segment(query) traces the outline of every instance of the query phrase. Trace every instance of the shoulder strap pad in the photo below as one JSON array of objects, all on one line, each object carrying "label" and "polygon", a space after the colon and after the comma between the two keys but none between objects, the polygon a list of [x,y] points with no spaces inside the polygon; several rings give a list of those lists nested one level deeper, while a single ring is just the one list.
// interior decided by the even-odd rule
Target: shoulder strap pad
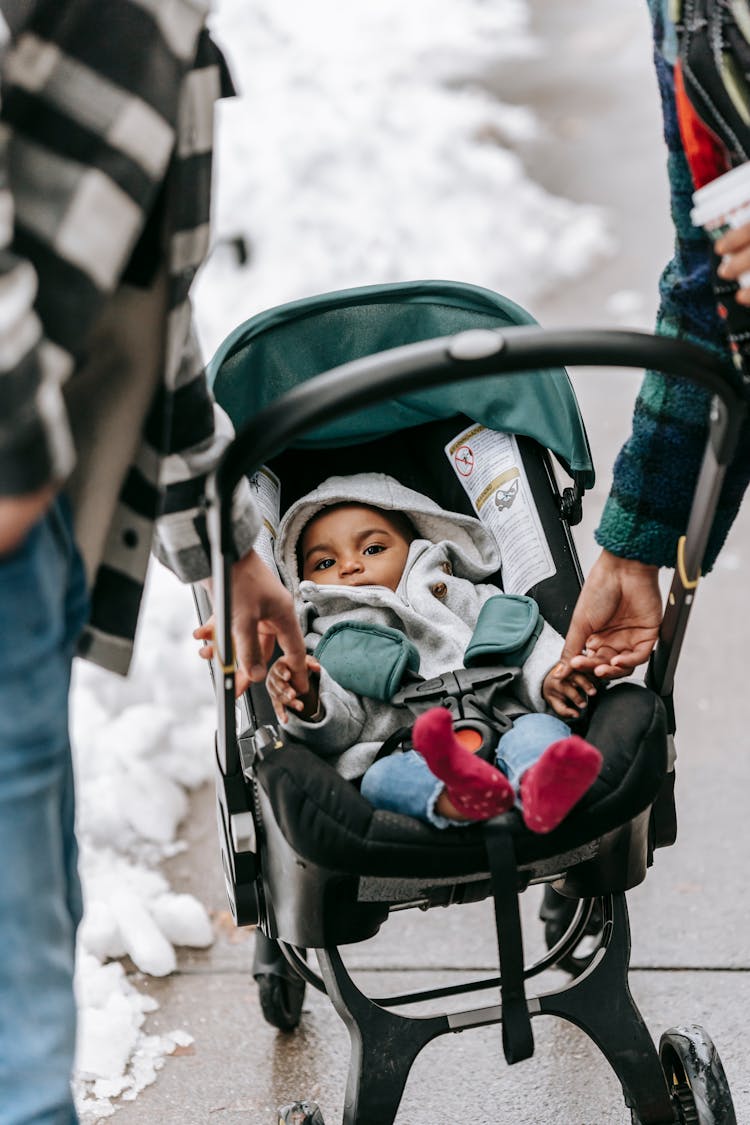
[{"label": "shoulder strap pad", "polygon": [[475,629],[464,655],[464,665],[468,667],[486,662],[488,658],[508,665],[521,666],[530,654],[542,630],[543,622],[537,603],[531,598],[522,595],[500,594],[487,600],[480,610]]},{"label": "shoulder strap pad", "polygon": [[356,694],[389,702],[401,685],[407,671],[418,673],[420,660],[418,649],[399,631],[387,626],[355,622],[339,622],[330,627],[324,634],[315,651],[315,657],[337,683]]}]

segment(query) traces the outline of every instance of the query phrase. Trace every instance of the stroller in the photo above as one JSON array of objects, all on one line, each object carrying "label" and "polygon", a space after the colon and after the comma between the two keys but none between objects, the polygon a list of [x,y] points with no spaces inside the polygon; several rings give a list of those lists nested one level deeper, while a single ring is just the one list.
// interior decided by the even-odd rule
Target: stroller
[{"label": "stroller", "polygon": [[[533,1054],[532,1018],[552,1014],[579,1026],[605,1054],[622,1086],[633,1125],[734,1125],[736,1118],[721,1061],[706,1031],[695,1025],[666,1031],[657,1049],[628,990],[630,940],[625,892],[643,881],[656,849],[675,842],[672,680],[725,467],[733,454],[744,407],[716,358],[691,344],[625,331],[543,331],[514,303],[488,290],[451,282],[418,282],[356,289],[298,301],[258,315],[234,330],[209,367],[215,393],[239,431],[208,484],[207,512],[214,578],[216,641],[213,668],[218,707],[216,774],[221,856],[229,900],[237,924],[258,926],[255,972],[267,1021],[290,1030],[299,1020],[305,983],[326,992],[350,1032],[351,1052],[343,1125],[393,1125],[411,1066],[422,1048],[437,1036],[500,1023],[506,1061],[513,1064]],[[267,535],[275,533],[269,497],[280,490],[281,509],[340,469],[345,446],[347,472],[385,471],[451,510],[478,515],[495,534],[505,561],[522,552],[529,565],[513,572],[514,591],[533,596],[546,619],[564,635],[582,580],[570,530],[594,477],[584,425],[563,363],[650,367],[695,380],[715,394],[709,442],[647,686],[620,682],[599,693],[584,734],[604,754],[602,773],[572,814],[547,836],[531,834],[515,810],[459,832],[441,832],[405,816],[377,811],[325,761],[280,732],[264,685],[254,685],[236,704],[230,635],[231,495],[243,473],[250,476],[265,507]],[[501,971],[492,978],[377,999],[364,995],[348,973],[338,946],[370,939],[397,909],[476,902],[493,899]],[[525,966],[518,897],[532,883],[545,883],[548,953]],[[408,1017],[396,1008],[482,990],[501,994],[487,1005],[444,1014]],[[435,699],[459,714],[478,684],[442,676]],[[562,988],[529,997],[527,983],[553,965],[577,974]],[[585,935],[595,934],[596,951],[585,959],[575,955]],[[573,482],[559,490],[553,456]],[[211,611],[203,594],[195,592],[202,621]],[[319,974],[307,963],[307,950],[317,952]],[[482,503],[505,490],[503,505]],[[273,565],[269,539],[258,547]]]}]

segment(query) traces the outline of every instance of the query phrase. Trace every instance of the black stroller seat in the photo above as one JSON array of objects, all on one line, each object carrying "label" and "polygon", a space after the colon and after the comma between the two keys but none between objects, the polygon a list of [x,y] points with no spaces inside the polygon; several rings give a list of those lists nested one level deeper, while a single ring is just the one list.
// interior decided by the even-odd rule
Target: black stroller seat
[{"label": "black stroller seat", "polygon": [[[640,883],[646,872],[638,861],[648,856],[648,817],[642,815],[654,801],[667,771],[666,714],[657,696],[634,684],[623,684],[607,691],[593,715],[586,736],[603,752],[603,769],[580,805],[553,833],[543,836],[528,832],[515,811],[494,820],[513,837],[519,869],[535,879],[548,859],[566,857],[567,891],[575,887],[575,897],[590,897],[606,890],[625,890]],[[308,861],[349,875],[428,881],[431,878],[472,876],[486,868],[486,851],[481,826],[466,827],[459,833],[440,832],[405,815],[375,809],[325,761],[304,747],[291,744],[256,765],[257,782],[289,847]],[[303,919],[296,924],[300,935],[293,944],[311,946],[302,936]],[[586,870],[572,857],[586,854]],[[330,937],[340,928],[332,921]],[[305,933],[320,940],[321,933]]]},{"label": "black stroller seat", "polygon": [[[600,693],[586,721],[585,734],[604,755],[600,776],[573,812],[547,836],[530,833],[515,810],[476,826],[443,832],[405,816],[376,809],[328,763],[280,732],[265,688],[254,685],[235,714],[232,667],[220,655],[228,650],[228,570],[232,554],[227,497],[245,467],[279,483],[281,509],[333,473],[383,470],[454,511],[478,514],[445,450],[469,426],[506,430],[505,415],[512,416],[515,465],[550,556],[527,590],[551,625],[564,634],[582,580],[570,531],[593,476],[583,427],[565,371],[540,366],[552,356],[539,329],[510,328],[501,338],[486,330],[529,323],[529,317],[505,299],[468,286],[434,282],[354,291],[311,299],[254,318],[232,335],[214,359],[215,392],[239,426],[261,406],[257,395],[287,393],[239,436],[217,475],[209,510],[217,599],[217,788],[222,859],[229,897],[238,924],[260,926],[260,983],[273,980],[273,999],[263,1005],[269,1021],[290,1028],[299,1019],[304,981],[327,992],[350,1031],[352,1051],[343,1125],[393,1125],[411,1065],[421,1049],[437,1035],[500,1023],[506,1060],[515,1063],[533,1053],[532,1018],[549,1013],[578,1024],[597,1044],[618,1075],[635,1125],[665,1125],[669,1122],[735,1122],[729,1091],[713,1043],[702,1029],[665,1032],[658,1052],[627,987],[630,940],[625,892],[643,880],[656,848],[674,842],[671,676],[684,626],[667,625],[660,690],[622,682]],[[337,947],[374,936],[394,909],[468,903],[493,899],[499,951],[499,977],[379,1000],[365,996],[350,977]],[[714,387],[716,363],[688,345],[612,332],[591,349],[584,333],[567,340],[575,362],[641,363],[677,369],[683,363]],[[518,895],[534,881],[579,904],[547,955],[524,966]],[[528,998],[527,981],[572,955],[597,913],[598,948],[572,984]],[[500,988],[500,1002],[447,1015],[408,1017],[394,1010],[425,999]],[[457,380],[436,395],[423,391],[443,363]],[[480,389],[473,374],[533,367],[533,376],[499,376]],[[430,342],[364,360],[372,348],[423,340]],[[550,449],[572,478],[572,487],[558,490]],[[305,380],[353,356],[359,362],[305,386]],[[456,345],[428,337],[446,329],[463,331]],[[339,423],[345,408],[379,404]],[[721,1116],[700,1116],[706,1096]],[[320,976],[307,963],[306,950],[316,950]],[[710,1068],[695,1067],[696,1050],[711,1058]],[[515,360],[506,353],[517,338],[521,349]],[[672,598],[672,611],[682,611],[682,598]]]}]

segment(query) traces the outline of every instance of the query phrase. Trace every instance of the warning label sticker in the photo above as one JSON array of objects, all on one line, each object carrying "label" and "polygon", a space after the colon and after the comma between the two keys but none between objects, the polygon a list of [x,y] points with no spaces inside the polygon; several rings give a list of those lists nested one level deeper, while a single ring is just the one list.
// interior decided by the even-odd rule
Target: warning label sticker
[{"label": "warning label sticker", "polygon": [[280,514],[280,480],[268,467],[264,466],[248,480],[262,517],[262,525],[254,544],[254,548],[258,554],[274,573],[278,574],[274,556],[274,545],[277,537]]},{"label": "warning label sticker", "polygon": [[507,593],[524,594],[537,583],[554,575],[556,571],[514,436],[497,432],[477,423],[464,430],[445,447],[445,452],[478,516],[496,540],[501,553],[503,588]]}]

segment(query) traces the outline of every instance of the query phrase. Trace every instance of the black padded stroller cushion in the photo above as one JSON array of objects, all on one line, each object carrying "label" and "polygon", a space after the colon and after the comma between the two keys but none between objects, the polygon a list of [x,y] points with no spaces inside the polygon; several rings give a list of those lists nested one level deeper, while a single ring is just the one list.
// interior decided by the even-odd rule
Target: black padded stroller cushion
[{"label": "black padded stroller cushion", "polygon": [[[339,776],[329,764],[302,746],[290,745],[273,753],[257,766],[257,779],[267,796],[282,834],[299,858],[345,874],[399,877],[439,877],[469,875],[486,870],[487,863],[481,827],[440,830],[406,816],[375,810],[353,785]],[[570,816],[553,832],[543,835],[528,832],[516,810],[499,818],[514,835],[518,865],[559,855],[589,842],[626,823],[652,803],[665,776],[667,761],[666,713],[658,696],[636,684],[618,684],[602,694],[594,710],[585,736],[601,750],[604,762],[598,779]]]}]

